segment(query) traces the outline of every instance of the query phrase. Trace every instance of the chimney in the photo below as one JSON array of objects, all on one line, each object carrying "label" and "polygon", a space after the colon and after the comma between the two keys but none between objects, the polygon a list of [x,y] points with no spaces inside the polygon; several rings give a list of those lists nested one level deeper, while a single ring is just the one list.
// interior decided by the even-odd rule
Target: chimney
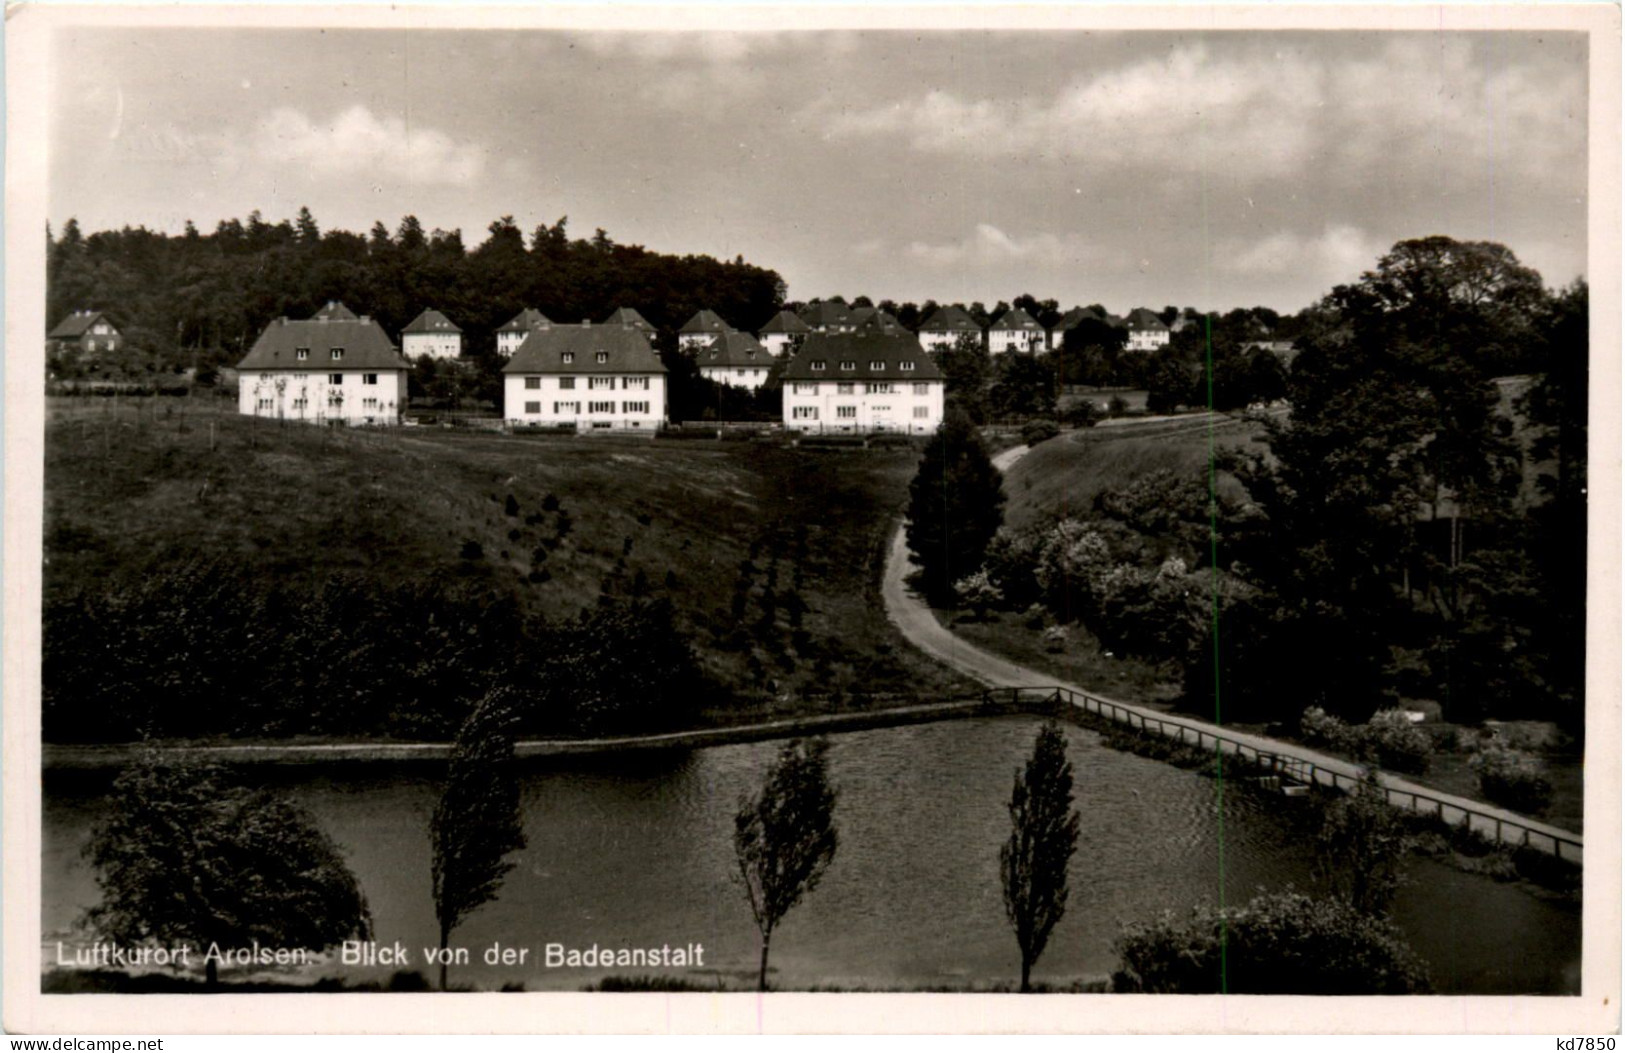
[{"label": "chimney", "polygon": [[583,328],[590,328],[590,320],[584,319],[581,324]]},{"label": "chimney", "polygon": [[364,314],[359,316],[359,323],[366,323],[370,322],[370,317]]},{"label": "chimney", "polygon": [[288,320],[286,316],[280,316],[278,319],[278,325],[286,325]]}]

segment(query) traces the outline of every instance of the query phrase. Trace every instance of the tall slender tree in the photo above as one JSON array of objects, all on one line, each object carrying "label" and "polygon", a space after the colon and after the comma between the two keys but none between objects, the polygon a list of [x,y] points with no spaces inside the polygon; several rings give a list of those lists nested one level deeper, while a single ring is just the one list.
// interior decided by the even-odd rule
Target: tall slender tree
[{"label": "tall slender tree", "polygon": [[1059,726],[1051,721],[1041,728],[1024,769],[1017,771],[1009,805],[1013,831],[999,852],[1006,915],[1014,930],[1021,956],[1021,992],[1030,992],[1031,969],[1043,952],[1054,927],[1064,915],[1069,893],[1068,868],[1079,837],[1080,816],[1073,806],[1073,768],[1066,754],[1066,739]]},{"label": "tall slender tree", "polygon": [[517,717],[509,692],[502,688],[480,701],[457,735],[444,790],[431,820],[432,880],[441,949],[440,989],[447,989],[446,953],[451,932],[478,908],[493,899],[514,864],[507,856],[525,848],[513,738]]},{"label": "tall slender tree", "polygon": [[833,816],[837,793],[828,782],[826,741],[798,739],[784,744],[757,797],[744,799],[736,816],[734,841],[738,866],[761,938],[758,990],[766,991],[771,935],[782,919],[804,896],[816,888],[832,860],[839,842]]}]

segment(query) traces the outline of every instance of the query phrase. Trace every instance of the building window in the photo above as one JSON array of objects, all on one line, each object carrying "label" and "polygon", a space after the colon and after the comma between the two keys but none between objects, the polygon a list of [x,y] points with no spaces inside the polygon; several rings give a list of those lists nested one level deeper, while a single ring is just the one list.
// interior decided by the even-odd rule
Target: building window
[{"label": "building window", "polygon": [[854,390],[854,384],[851,382],[841,382],[837,384],[837,394],[852,394]]},{"label": "building window", "polygon": [[378,400],[375,398],[367,398],[363,400],[363,409],[375,411],[378,407]]},{"label": "building window", "polygon": [[296,348],[296,359],[300,361],[308,360],[310,352],[309,347]]},{"label": "building window", "polygon": [[293,400],[293,408],[297,410],[303,410],[307,408],[308,400],[302,396]]},{"label": "building window", "polygon": [[812,360],[810,364],[811,371],[819,372],[824,371],[826,364],[824,360]]},{"label": "building window", "polygon": [[577,400],[568,402],[554,402],[554,414],[559,415],[566,414],[579,415],[580,411],[580,404]]},{"label": "building window", "polygon": [[560,390],[575,390],[576,377],[561,377],[559,380],[559,386]]},{"label": "building window", "polygon": [[266,410],[272,408],[272,400],[269,398],[260,398],[257,403],[257,408],[259,409]]},{"label": "building window", "polygon": [[615,378],[611,377],[589,377],[589,389],[595,390],[606,389],[613,390],[615,385]]},{"label": "building window", "polygon": [[877,405],[871,408],[874,414],[887,414],[891,411],[889,405]]},{"label": "building window", "polygon": [[343,374],[330,374],[327,381],[332,385],[341,385],[343,381]]},{"label": "building window", "polygon": [[378,373],[363,374],[363,385],[378,385]]},{"label": "building window", "polygon": [[893,384],[885,382],[866,383],[865,388],[867,394],[890,394],[895,393]]},{"label": "building window", "polygon": [[793,393],[798,394],[816,394],[817,390],[817,384],[810,382],[794,382],[793,387]]},{"label": "building window", "polygon": [[904,361],[899,364],[899,369],[906,372],[915,370],[915,363],[912,361]]},{"label": "building window", "polygon": [[800,406],[793,409],[793,418],[800,420],[814,420],[818,419],[818,407]]},{"label": "building window", "polygon": [[524,380],[524,387],[528,390],[539,390],[541,386],[541,377],[526,377]]},{"label": "building window", "polygon": [[344,348],[340,347],[331,348],[331,359],[335,361],[342,360],[344,353]]},{"label": "building window", "polygon": [[929,417],[929,407],[923,406],[916,406],[913,410],[913,415],[915,419],[925,419]]},{"label": "building window", "polygon": [[622,402],[622,412],[629,414],[635,413],[640,414],[647,414],[649,411],[649,403],[646,401],[638,401],[634,402]]},{"label": "building window", "polygon": [[745,368],[738,368],[735,374],[739,377],[743,377],[747,375]]},{"label": "building window", "polygon": [[850,371],[855,369],[856,365],[855,361],[849,360],[844,360],[840,362],[840,369],[844,371]]},{"label": "building window", "polygon": [[538,401],[527,401],[524,405],[525,406],[524,413],[534,415],[540,414],[541,410],[541,403]]},{"label": "building window", "polygon": [[608,358],[607,352],[600,351],[595,354],[595,361],[601,364],[607,362]]},{"label": "building window", "polygon": [[564,364],[573,363],[574,359],[574,355],[573,352],[566,351],[561,353],[561,359]]},{"label": "building window", "polygon": [[927,382],[916,382],[913,386],[913,394],[922,396],[930,394],[930,384]]},{"label": "building window", "polygon": [[886,364],[884,361],[876,360],[872,360],[869,365],[871,371],[879,372],[880,371],[884,371]]},{"label": "building window", "polygon": [[840,419],[855,419],[858,409],[854,406],[837,406],[837,417]]},{"label": "building window", "polygon": [[615,403],[612,401],[594,401],[589,403],[589,413],[604,413],[611,414],[615,412]]}]

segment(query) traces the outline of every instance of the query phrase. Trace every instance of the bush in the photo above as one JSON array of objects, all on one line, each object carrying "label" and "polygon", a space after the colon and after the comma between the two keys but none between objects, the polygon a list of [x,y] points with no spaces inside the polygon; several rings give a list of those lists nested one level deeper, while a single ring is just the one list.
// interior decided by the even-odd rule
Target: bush
[{"label": "bush", "polygon": [[1043,631],[1043,639],[1046,650],[1051,653],[1059,653],[1064,650],[1068,637],[1068,630],[1062,625],[1053,625]]},{"label": "bush", "polygon": [[1076,428],[1095,426],[1101,418],[1101,412],[1094,402],[1088,399],[1081,399],[1064,411],[1062,417],[1065,423]]},{"label": "bush", "polygon": [[1470,765],[1477,774],[1480,791],[1491,802],[1521,813],[1537,815],[1545,811],[1551,803],[1552,785],[1540,773],[1537,763],[1527,754],[1492,742],[1469,760]]},{"label": "bush", "polygon": [[1423,729],[1411,721],[1403,710],[1389,709],[1375,713],[1363,728],[1363,742],[1367,751],[1385,768],[1411,774],[1424,774],[1429,766],[1432,749],[1432,739]]},{"label": "bush", "polygon": [[1312,706],[1303,711],[1299,724],[1299,733],[1305,744],[1312,747],[1344,751],[1349,749],[1352,736],[1346,721],[1329,714],[1320,706]]},{"label": "bush", "polygon": [[1120,963],[1112,978],[1114,992],[1185,994],[1219,993],[1222,976],[1227,994],[1359,995],[1427,993],[1431,987],[1426,966],[1410,949],[1393,923],[1363,914],[1340,900],[1315,900],[1294,891],[1258,896],[1244,906],[1219,909],[1200,905],[1182,922],[1169,911],[1155,922],[1127,925],[1114,946]]},{"label": "bush", "polygon": [[1055,421],[1046,419],[1028,421],[1021,429],[1022,442],[1029,446],[1035,446],[1057,436],[1061,430]]},{"label": "bush", "polygon": [[1003,596],[999,588],[990,581],[987,571],[984,569],[959,580],[954,586],[955,595],[961,606],[972,610],[978,619],[985,618],[988,610],[1002,602]]}]

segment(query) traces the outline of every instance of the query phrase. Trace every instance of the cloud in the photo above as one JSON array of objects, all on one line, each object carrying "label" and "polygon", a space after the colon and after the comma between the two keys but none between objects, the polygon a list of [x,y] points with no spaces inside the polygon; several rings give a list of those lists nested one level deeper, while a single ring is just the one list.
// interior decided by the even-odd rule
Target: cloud
[{"label": "cloud", "polygon": [[1253,278],[1286,276],[1319,278],[1326,285],[1352,281],[1373,265],[1388,246],[1358,227],[1346,224],[1327,224],[1319,234],[1308,236],[1285,230],[1269,234],[1260,240],[1226,239],[1214,245],[1214,265],[1221,271]]},{"label": "cloud", "polygon": [[1099,253],[1095,247],[1074,236],[1043,232],[1022,236],[1012,236],[990,223],[978,223],[970,234],[960,239],[943,242],[912,241],[902,250],[909,259],[931,268],[946,269],[989,267],[1019,261],[1045,266],[1056,267],[1092,261]]},{"label": "cloud", "polygon": [[262,163],[294,165],[319,176],[381,175],[410,184],[466,184],[477,180],[487,162],[484,150],[433,128],[408,124],[402,117],[378,117],[363,105],[355,105],[324,121],[316,121],[294,107],[278,108],[262,121],[253,135],[251,151]]},{"label": "cloud", "polygon": [[1541,64],[1547,57],[1502,62],[1494,44],[1455,39],[1408,37],[1359,54],[1330,54],[1307,47],[1268,48],[1197,43],[1174,47],[1167,54],[1074,78],[1049,95],[1014,98],[970,97],[942,89],[883,103],[845,107],[828,100],[810,105],[807,114],[833,138],[900,138],[917,152],[991,159],[1020,158],[1078,162],[1096,168],[1255,181],[1297,176],[1350,181],[1369,177],[1373,166],[1408,174],[1431,173],[1446,165],[1476,179],[1488,171],[1530,178],[1566,165],[1584,179],[1585,70]]}]

